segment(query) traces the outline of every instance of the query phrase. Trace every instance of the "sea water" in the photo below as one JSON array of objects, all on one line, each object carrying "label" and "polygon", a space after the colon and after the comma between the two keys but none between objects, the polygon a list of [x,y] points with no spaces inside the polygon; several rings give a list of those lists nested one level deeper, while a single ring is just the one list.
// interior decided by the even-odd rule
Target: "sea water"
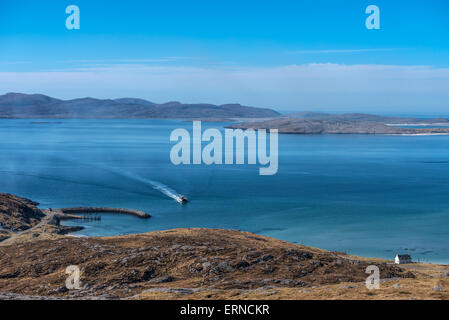
[{"label": "sea water", "polygon": [[[176,228],[199,227],[235,229],[253,232],[296,243],[360,255],[393,259],[396,253],[410,253],[414,260],[449,263],[449,136],[341,135],[279,135],[279,171],[274,176],[259,176],[259,165],[173,165],[170,161],[170,150],[173,145],[169,140],[170,132],[177,127],[191,130],[191,122],[168,120],[89,120],[1,119],[0,124],[0,192],[16,194],[40,202],[40,208],[87,206],[117,207],[144,210],[152,215],[152,219],[141,219],[127,215],[104,214],[101,221],[66,221],[67,225],[82,225],[86,228],[76,234],[90,236],[107,236]],[[185,205],[178,204],[169,193],[186,195],[191,201]],[[229,123],[203,122],[203,130],[212,127],[221,130]]]}]

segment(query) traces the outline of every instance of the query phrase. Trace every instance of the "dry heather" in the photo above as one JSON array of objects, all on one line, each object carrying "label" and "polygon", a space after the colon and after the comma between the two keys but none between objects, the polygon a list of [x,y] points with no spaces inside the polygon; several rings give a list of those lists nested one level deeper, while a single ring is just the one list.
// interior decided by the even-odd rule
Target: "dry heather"
[{"label": "dry heather", "polygon": [[[385,260],[356,257],[298,245],[246,232],[212,229],[179,229],[105,238],[83,238],[60,235],[72,229],[58,225],[54,211],[40,211],[32,201],[10,195],[0,194],[0,216],[3,235],[9,239],[2,241],[0,232],[0,299],[66,299],[70,298],[97,299],[322,299],[447,299],[449,287],[448,273],[445,266],[418,264],[399,267]],[[380,290],[368,291],[364,284],[366,267],[373,264],[380,268],[382,281]],[[70,290],[65,287],[67,276],[65,269],[71,265],[77,265],[81,270],[82,289]]]},{"label": "dry heather", "polygon": [[[184,296],[188,298],[201,297],[212,298],[217,293],[221,293],[216,297],[229,297],[235,292],[247,292],[248,297],[272,290],[283,288],[298,293],[313,287],[347,283],[360,283],[366,279],[365,269],[372,262],[256,235],[251,233],[227,230],[201,229],[176,229],[144,234],[105,238],[86,238],[62,237],[52,240],[36,240],[0,247],[0,292],[7,292],[31,295],[72,297],[101,296],[111,298],[139,297],[144,298]],[[412,272],[384,262],[375,261],[381,271],[381,277],[387,279],[412,279],[416,276]],[[82,270],[83,290],[66,290],[65,285],[66,275],[64,271],[68,265],[78,265]]]}]

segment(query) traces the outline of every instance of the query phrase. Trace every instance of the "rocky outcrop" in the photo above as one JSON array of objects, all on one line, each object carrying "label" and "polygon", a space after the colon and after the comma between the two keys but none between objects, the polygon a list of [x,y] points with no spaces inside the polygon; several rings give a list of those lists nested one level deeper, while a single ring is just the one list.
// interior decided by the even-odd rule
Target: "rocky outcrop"
[{"label": "rocky outcrop", "polygon": [[45,216],[40,209],[37,208],[38,203],[34,202],[30,200],[13,195],[0,193],[0,229],[16,232],[26,230],[39,223],[41,219]]}]

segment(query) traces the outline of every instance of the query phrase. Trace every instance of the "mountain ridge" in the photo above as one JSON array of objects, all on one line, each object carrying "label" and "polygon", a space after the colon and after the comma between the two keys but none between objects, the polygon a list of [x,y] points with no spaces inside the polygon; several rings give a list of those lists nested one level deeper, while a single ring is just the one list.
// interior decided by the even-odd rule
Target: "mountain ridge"
[{"label": "mountain ridge", "polygon": [[10,92],[0,96],[0,118],[154,118],[197,119],[210,119],[255,118],[263,118],[276,117],[280,115],[277,111],[271,109],[254,107],[233,103],[218,105],[203,103],[192,103],[186,104],[175,101],[171,101],[159,104],[144,99],[136,98],[100,99],[87,97],[65,100],[55,98],[41,94],[28,94]]}]

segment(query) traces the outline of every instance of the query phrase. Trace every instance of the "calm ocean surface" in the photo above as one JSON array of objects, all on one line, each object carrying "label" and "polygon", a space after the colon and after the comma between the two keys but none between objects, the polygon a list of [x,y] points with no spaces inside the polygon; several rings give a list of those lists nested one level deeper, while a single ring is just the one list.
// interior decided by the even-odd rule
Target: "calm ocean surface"
[{"label": "calm ocean surface", "polygon": [[[41,207],[102,206],[132,208],[149,212],[154,217],[144,220],[129,216],[104,214],[101,222],[81,222],[87,228],[77,234],[93,236],[113,235],[183,227],[229,228],[249,231],[297,243],[366,256],[393,258],[396,253],[410,253],[415,260],[449,263],[449,136],[319,135],[279,135],[279,172],[273,176],[259,176],[259,165],[172,165],[168,155],[173,144],[169,140],[170,132],[175,128],[184,127],[191,130],[191,122],[167,120],[0,120],[0,192],[12,193],[41,202]],[[162,184],[175,191],[186,195],[192,202],[182,206],[153,187]],[[203,128],[210,127],[223,128],[224,123],[203,123]],[[65,224],[76,225],[80,222],[72,221]]]}]

